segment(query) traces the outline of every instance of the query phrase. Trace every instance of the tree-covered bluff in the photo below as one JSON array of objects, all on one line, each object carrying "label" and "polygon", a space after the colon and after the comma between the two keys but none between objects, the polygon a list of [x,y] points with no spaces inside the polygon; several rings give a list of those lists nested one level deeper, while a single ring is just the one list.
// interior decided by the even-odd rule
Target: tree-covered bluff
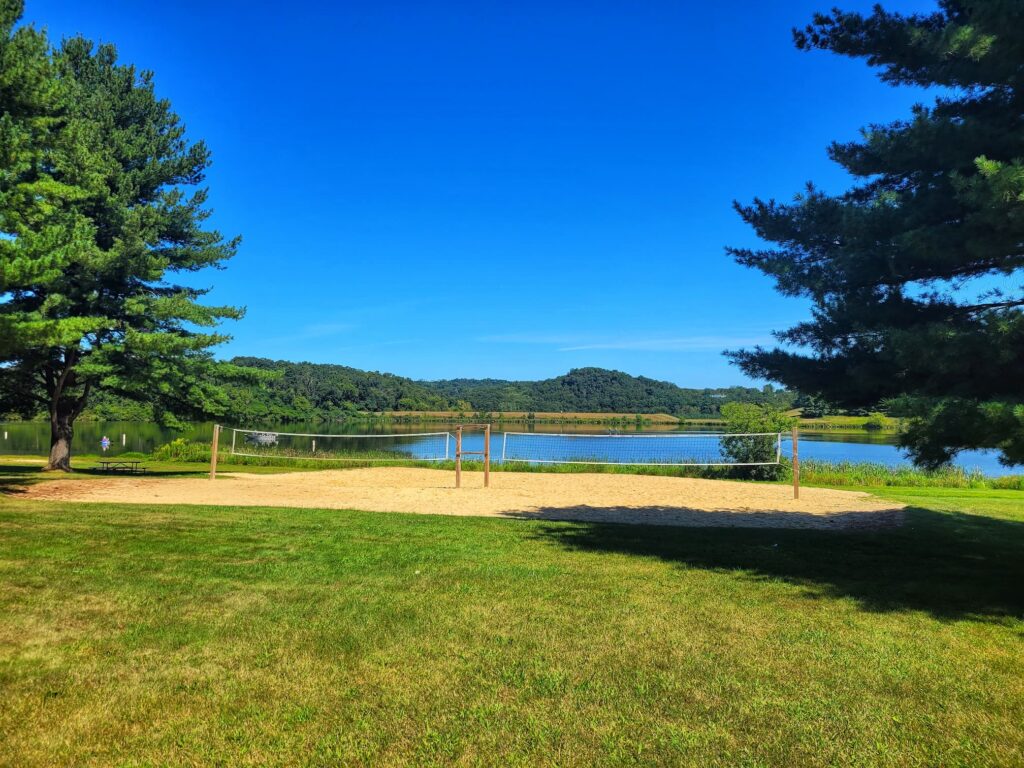
[{"label": "tree-covered bluff", "polygon": [[[462,411],[467,413],[513,411],[649,414],[665,413],[681,417],[718,417],[721,405],[729,401],[768,404],[784,408],[793,406],[794,394],[769,387],[762,388],[734,387],[711,389],[684,388],[668,382],[597,368],[577,368],[562,376],[536,381],[513,381],[493,379],[456,379],[436,381],[419,381],[393,374],[367,371],[339,365],[281,361],[250,357],[233,357],[231,366],[260,370],[263,381],[223,382],[231,397],[230,420],[240,424],[264,421],[340,421],[371,413],[422,411]],[[148,420],[146,408],[113,397],[99,396],[86,416],[97,419]]]},{"label": "tree-covered bluff", "polygon": [[740,387],[694,389],[681,387],[672,383],[600,368],[589,367],[570,370],[566,375],[538,381],[511,381],[488,379],[454,379],[424,383],[454,404],[464,402],[481,411],[603,412],[612,413],[664,413],[684,417],[717,416],[721,405],[726,402],[752,402],[790,408],[795,398],[791,393],[769,387],[763,389]]}]

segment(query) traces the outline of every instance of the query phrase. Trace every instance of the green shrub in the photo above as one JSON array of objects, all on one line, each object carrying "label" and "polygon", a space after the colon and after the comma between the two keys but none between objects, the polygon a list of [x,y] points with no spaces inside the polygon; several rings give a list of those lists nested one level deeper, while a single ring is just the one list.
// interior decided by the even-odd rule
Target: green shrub
[{"label": "green shrub", "polygon": [[886,428],[886,420],[884,415],[876,412],[871,414],[863,424],[863,429],[869,431],[880,431]]},{"label": "green shrub", "polygon": [[158,461],[173,461],[191,463],[210,463],[211,453],[209,444],[189,440],[182,438],[178,438],[154,449],[151,455],[152,459]]},{"label": "green shrub", "polygon": [[[777,438],[772,434],[751,436],[747,433],[778,433],[790,429],[795,420],[776,407],[751,403],[730,402],[723,405],[721,411],[727,433],[735,433],[722,438],[723,452],[728,459],[741,464],[756,462],[774,462],[777,454]],[[779,479],[785,475],[785,468],[777,463],[758,466],[738,466],[732,468],[731,475],[740,478],[766,480]]]}]

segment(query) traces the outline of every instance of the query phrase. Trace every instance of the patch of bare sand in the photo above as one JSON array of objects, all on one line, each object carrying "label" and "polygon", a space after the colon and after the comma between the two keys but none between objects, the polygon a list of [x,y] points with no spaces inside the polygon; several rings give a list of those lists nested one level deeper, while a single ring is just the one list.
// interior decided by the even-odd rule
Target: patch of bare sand
[{"label": "patch of bare sand", "polygon": [[121,503],[182,504],[348,509],[371,511],[668,525],[837,529],[887,526],[902,523],[902,506],[861,492],[801,488],[801,499],[793,500],[790,486],[621,474],[561,474],[492,472],[490,488],[484,489],[480,473],[464,473],[462,489],[454,488],[454,472],[427,469],[390,467],[275,474],[225,473],[214,482],[201,478],[116,477],[100,480],[59,480],[28,487],[25,495],[34,499]]}]

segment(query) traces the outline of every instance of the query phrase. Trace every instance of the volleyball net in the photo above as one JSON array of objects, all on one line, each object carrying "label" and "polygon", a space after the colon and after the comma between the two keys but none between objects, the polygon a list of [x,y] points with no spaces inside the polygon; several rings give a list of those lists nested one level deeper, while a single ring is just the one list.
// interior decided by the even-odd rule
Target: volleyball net
[{"label": "volleyball net", "polygon": [[780,464],[782,460],[782,433],[749,433],[745,434],[701,433],[612,434],[602,435],[505,432],[502,437],[501,460],[505,462],[519,462],[553,464],[603,464],[677,466],[759,466]]},{"label": "volleyball net", "polygon": [[[561,434],[513,432],[492,433],[489,424],[457,425],[454,435],[448,431],[389,434],[328,434],[296,433],[214,426],[210,457],[210,480],[216,479],[218,458],[222,451],[231,456],[268,460],[269,465],[283,460],[375,464],[444,462],[454,458],[455,488],[461,487],[462,462],[465,455],[481,457],[484,488],[489,486],[492,452],[506,464],[620,465],[694,467],[759,467],[783,464],[782,444],[785,433],[685,433]],[[792,430],[791,461],[794,499],[799,499],[799,471],[797,431]]]},{"label": "volleyball net", "polygon": [[[500,450],[494,450],[502,462],[520,462],[537,464],[647,465],[652,466],[760,466],[781,464],[783,433],[675,433],[569,434],[504,432],[494,438],[500,441]],[[233,456],[284,460],[295,459],[334,462],[442,462],[455,459],[459,446],[455,436],[448,432],[430,432],[387,434],[311,434],[225,427],[220,446]],[[478,444],[484,437],[476,434],[473,438]],[[471,442],[470,448],[484,447]],[[464,452],[482,454],[478,449]]]},{"label": "volleyball net", "polygon": [[344,462],[438,462],[451,459],[452,437],[449,432],[436,432],[393,434],[363,434],[359,435],[295,433],[231,428],[224,428],[225,433],[221,440],[222,451],[225,446],[231,456],[271,459],[286,459]]}]

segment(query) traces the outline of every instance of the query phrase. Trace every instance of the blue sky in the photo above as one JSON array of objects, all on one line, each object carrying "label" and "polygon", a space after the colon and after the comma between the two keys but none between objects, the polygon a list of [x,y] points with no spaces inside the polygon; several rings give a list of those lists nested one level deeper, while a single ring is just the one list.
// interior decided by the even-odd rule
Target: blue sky
[{"label": "blue sky", "polygon": [[[159,94],[170,99],[194,138],[207,140],[215,162],[208,175],[215,225],[227,235],[242,234],[243,246],[225,271],[201,275],[213,301],[247,306],[247,317],[227,328],[235,339],[219,352],[342,364],[422,378],[470,377],[543,378],[593,364],[698,387],[748,382],[721,355],[721,349],[771,342],[770,332],[805,318],[807,306],[776,295],[769,280],[730,261],[722,247],[756,242],[730,205],[757,196],[789,199],[809,180],[836,192],[849,181],[824,155],[830,140],[855,138],[860,126],[902,118],[923,93],[883,85],[863,63],[793,49],[789,31],[835,1],[754,3],[456,2],[172,2],[27,0],[26,19],[46,26],[54,39],[75,33],[117,44],[123,60],[154,70]],[[908,11],[933,9],[934,3],[901,1],[886,7]],[[845,9],[869,9],[868,2],[838,2]]]}]

